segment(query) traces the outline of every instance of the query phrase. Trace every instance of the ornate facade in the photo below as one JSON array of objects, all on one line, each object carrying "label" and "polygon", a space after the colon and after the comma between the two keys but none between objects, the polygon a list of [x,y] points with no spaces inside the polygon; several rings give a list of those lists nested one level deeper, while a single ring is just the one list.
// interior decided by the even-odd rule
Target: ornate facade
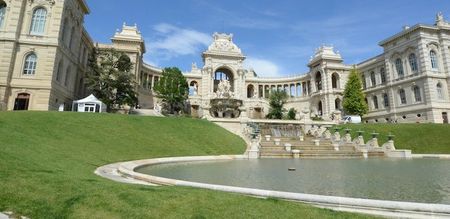
[{"label": "ornate facade", "polygon": [[[144,63],[145,44],[142,36],[137,27],[124,25],[112,38],[111,44],[95,44],[83,26],[84,16],[90,12],[84,0],[0,0],[0,49],[2,56],[0,60],[0,107],[9,110],[55,110],[64,106],[68,110],[73,100],[81,98],[88,94],[84,83],[88,57],[93,48],[104,49],[112,48],[126,53],[133,62],[135,79],[138,83],[139,103],[142,108],[157,108],[158,101],[153,94],[154,84],[158,82],[162,69]],[[192,63],[192,69],[184,74],[190,86],[189,104],[192,115],[201,118],[232,117],[257,119],[264,118],[269,110],[268,97],[273,90],[285,90],[289,96],[285,109],[294,108],[298,112],[297,119],[317,116],[327,120],[338,119],[342,108],[342,97],[349,70],[353,67],[343,63],[343,58],[331,47],[321,46],[308,63],[309,71],[294,77],[274,78],[259,77],[255,71],[244,67],[246,57],[238,46],[234,44],[232,35],[215,33],[213,42],[202,55],[203,61],[201,66]],[[356,65],[361,72],[370,112],[364,119],[368,122],[447,122],[450,111],[449,87],[450,59],[450,26],[439,13],[435,25],[425,25],[419,24],[412,27],[405,27],[403,31],[379,43],[385,49],[383,54]],[[235,101],[222,101],[229,98]]]}]

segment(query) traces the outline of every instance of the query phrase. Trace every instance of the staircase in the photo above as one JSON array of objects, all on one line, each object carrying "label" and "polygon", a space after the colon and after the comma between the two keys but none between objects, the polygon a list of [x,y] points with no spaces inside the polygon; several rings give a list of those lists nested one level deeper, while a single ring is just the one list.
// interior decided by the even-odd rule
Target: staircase
[{"label": "staircase", "polygon": [[[331,140],[319,140],[319,146],[315,145],[315,138],[311,137],[305,137],[303,142],[299,138],[279,137],[272,137],[269,141],[262,139],[260,144],[261,146],[260,150],[260,154],[261,158],[292,158],[293,156],[292,150],[300,150],[300,155],[299,153],[300,158],[314,158],[316,159],[321,158],[325,159],[336,158],[363,158],[363,153],[357,150],[354,145],[344,145],[339,146],[339,150],[337,152],[332,144]],[[368,152],[369,157],[384,157],[384,152]],[[291,151],[287,151],[285,148],[285,144],[291,144]],[[278,145],[275,144],[275,139],[280,139],[280,144]]]},{"label": "staircase", "polygon": [[162,117],[164,116],[160,113],[153,109],[133,109],[130,113],[130,114],[142,116],[153,116]]}]

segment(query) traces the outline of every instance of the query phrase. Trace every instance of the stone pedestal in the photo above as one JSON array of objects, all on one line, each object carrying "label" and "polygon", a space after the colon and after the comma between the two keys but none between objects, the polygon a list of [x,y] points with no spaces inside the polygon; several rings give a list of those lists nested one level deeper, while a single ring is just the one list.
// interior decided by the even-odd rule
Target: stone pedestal
[{"label": "stone pedestal", "polygon": [[291,149],[292,145],[288,143],[286,143],[285,145],[284,143],[285,150],[289,152],[291,151]]},{"label": "stone pedestal", "polygon": [[335,151],[339,151],[340,149],[339,148],[339,144],[338,143],[334,143],[333,146]]},{"label": "stone pedestal", "polygon": [[278,139],[274,139],[274,143],[276,146],[280,146],[280,141],[282,140]]},{"label": "stone pedestal", "polygon": [[292,150],[293,158],[298,158],[296,159],[300,158],[300,150]]},{"label": "stone pedestal", "polygon": [[320,146],[320,140],[316,139],[314,140],[313,141],[315,146]]},{"label": "stone pedestal", "polygon": [[304,136],[302,135],[300,135],[300,141],[303,142],[304,140]]},{"label": "stone pedestal", "polygon": [[270,141],[271,137],[271,135],[265,135],[265,137],[266,141]]},{"label": "stone pedestal", "polygon": [[257,140],[256,139],[252,139],[250,151],[249,149],[248,154],[248,158],[251,159],[258,159],[260,157],[259,144]]}]

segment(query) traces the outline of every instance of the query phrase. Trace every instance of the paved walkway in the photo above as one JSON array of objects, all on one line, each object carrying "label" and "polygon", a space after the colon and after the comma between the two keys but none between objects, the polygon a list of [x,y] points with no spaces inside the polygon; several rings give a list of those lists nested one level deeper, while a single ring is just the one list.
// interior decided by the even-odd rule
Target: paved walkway
[{"label": "paved walkway", "polygon": [[8,219],[10,218],[6,215],[2,213],[0,213],[0,219]]},{"label": "paved walkway", "polygon": [[[115,164],[111,164],[100,167],[96,169],[95,174],[114,181],[124,183],[137,184],[146,185],[157,186],[159,185],[143,182],[145,181],[136,180],[132,178],[125,177],[118,173],[117,171],[119,164],[120,163],[113,163]],[[4,218],[0,218],[1,219],[3,219]]]}]

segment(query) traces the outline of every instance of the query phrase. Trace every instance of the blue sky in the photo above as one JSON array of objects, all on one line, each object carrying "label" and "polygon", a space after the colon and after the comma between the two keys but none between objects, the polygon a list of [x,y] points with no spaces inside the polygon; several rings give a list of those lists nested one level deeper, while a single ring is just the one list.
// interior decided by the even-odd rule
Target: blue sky
[{"label": "blue sky", "polygon": [[308,69],[306,65],[317,47],[324,45],[333,45],[341,54],[347,64],[355,64],[383,52],[382,48],[378,46],[378,42],[401,31],[402,26],[420,23],[434,24],[436,12],[442,11],[446,19],[450,21],[450,2],[446,0],[327,0],[303,1],[295,0],[270,1],[266,0],[141,0],[86,0],[92,12],[86,18],[85,25],[95,42],[108,43],[116,29],[120,29],[124,21],[128,24],[137,24],[146,41],[147,51],[145,58],[146,62],[161,67],[177,66],[184,71],[190,70],[191,63],[195,62],[202,67],[201,54],[211,42],[211,35],[215,32],[234,33],[234,41],[242,50],[247,57],[246,65],[254,68],[259,75],[271,77],[306,73]]}]

